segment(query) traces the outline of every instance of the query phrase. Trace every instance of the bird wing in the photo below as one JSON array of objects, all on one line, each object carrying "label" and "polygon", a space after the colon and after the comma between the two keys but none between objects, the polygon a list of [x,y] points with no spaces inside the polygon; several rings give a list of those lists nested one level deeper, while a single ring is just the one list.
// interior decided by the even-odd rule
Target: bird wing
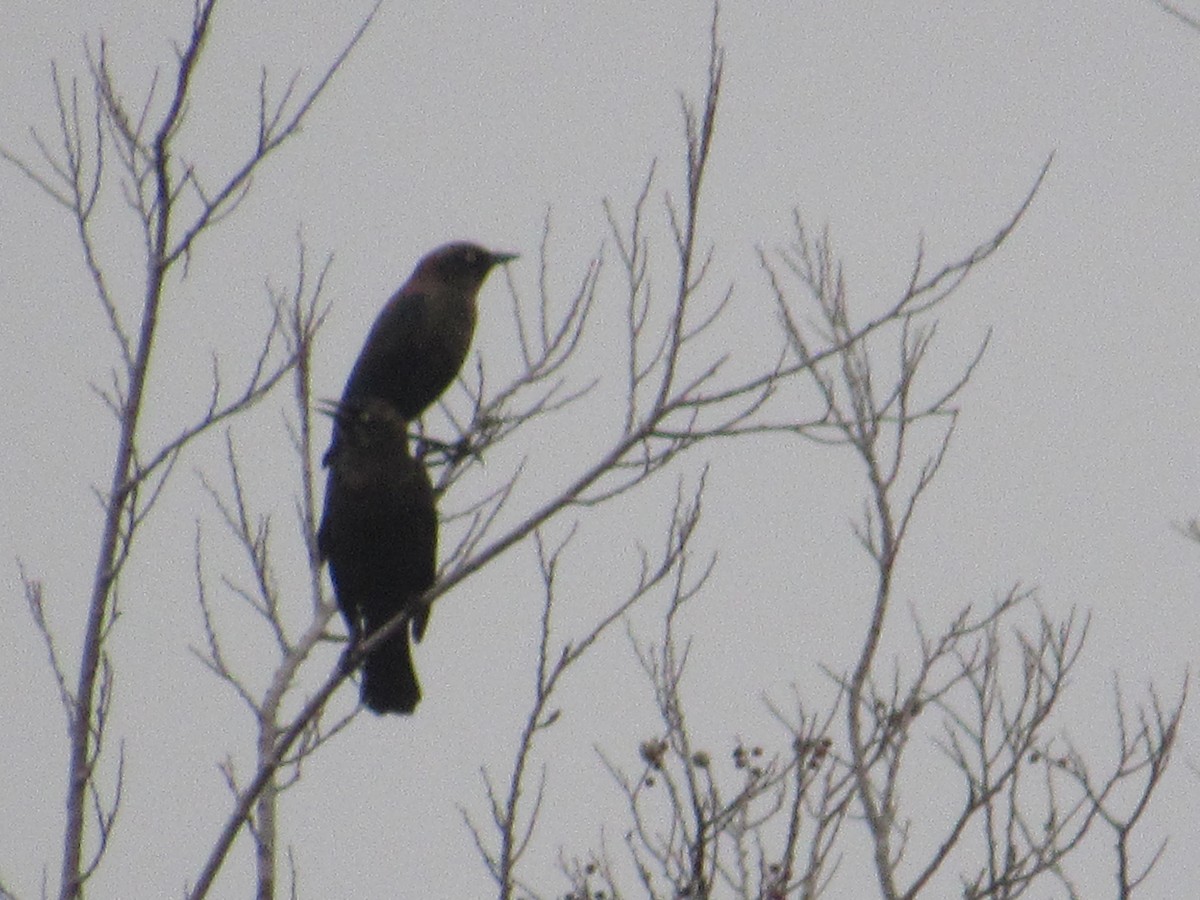
[{"label": "bird wing", "polygon": [[425,330],[427,295],[423,292],[409,292],[401,291],[392,298],[381,311],[371,329],[347,381],[343,400],[372,396],[385,396],[373,386],[393,380],[395,366],[416,356],[413,345],[420,341]]},{"label": "bird wing", "polygon": [[[374,396],[389,399],[393,389],[389,386],[398,380],[397,364],[403,365],[415,357],[413,348],[420,340],[425,329],[427,298],[424,292],[406,291],[402,290],[393,296],[380,312],[367,337],[345,385],[341,399],[343,405]],[[330,443],[322,458],[322,466],[329,468],[339,449],[339,427],[335,421]]]}]

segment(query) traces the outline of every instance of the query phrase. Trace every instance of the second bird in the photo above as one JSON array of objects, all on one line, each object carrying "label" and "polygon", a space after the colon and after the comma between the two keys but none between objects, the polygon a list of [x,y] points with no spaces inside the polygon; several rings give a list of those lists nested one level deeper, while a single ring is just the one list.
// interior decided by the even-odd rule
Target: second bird
[{"label": "second bird", "polygon": [[[341,446],[330,468],[323,515],[317,539],[321,558],[328,562],[338,604],[349,631],[351,649],[408,606],[412,612],[411,634],[420,641],[430,612],[418,599],[434,583],[436,571],[437,520],[433,490],[425,467],[409,453],[405,421],[388,402],[374,398],[361,403],[341,403],[334,414],[341,436]],[[421,695],[411,655],[407,622],[371,653],[364,661],[361,694],[364,704],[375,713],[412,713]]]},{"label": "second bird", "polygon": [[[423,257],[406,283],[394,294],[379,313],[347,381],[341,400],[344,405],[373,397],[388,401],[406,422],[418,418],[448,387],[461,370],[469,348],[476,323],[476,296],[490,269],[515,258],[515,254],[492,252],[472,243],[456,242],[439,247]],[[335,426],[333,438],[322,462],[328,467],[340,449],[340,429]]]}]

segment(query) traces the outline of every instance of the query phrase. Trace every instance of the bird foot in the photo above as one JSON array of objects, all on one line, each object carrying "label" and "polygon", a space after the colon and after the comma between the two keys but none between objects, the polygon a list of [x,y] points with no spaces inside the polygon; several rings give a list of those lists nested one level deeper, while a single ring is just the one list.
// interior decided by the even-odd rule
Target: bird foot
[{"label": "bird foot", "polygon": [[432,451],[437,453],[445,464],[455,465],[470,457],[481,460],[482,445],[473,442],[470,435],[465,435],[459,440],[449,443],[422,436],[418,437],[415,455],[417,459],[422,460]]},{"label": "bird foot", "polygon": [[355,660],[355,654],[360,641],[352,637],[348,642],[339,659],[339,671],[344,674],[350,674],[361,664],[361,660]]}]

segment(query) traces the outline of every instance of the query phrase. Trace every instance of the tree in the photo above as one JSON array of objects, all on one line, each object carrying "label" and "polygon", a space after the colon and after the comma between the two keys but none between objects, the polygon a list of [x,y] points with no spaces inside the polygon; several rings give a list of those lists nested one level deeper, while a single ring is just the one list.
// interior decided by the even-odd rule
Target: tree
[{"label": "tree", "polygon": [[[264,74],[252,149],[235,164],[217,175],[180,140],[217,3],[210,1],[196,4],[191,30],[168,88],[160,91],[156,78],[144,103],[128,103],[114,78],[103,40],[87,50],[87,87],[51,68],[60,144],[57,148],[34,131],[39,160],[31,162],[6,147],[2,155],[69,215],[78,231],[80,248],[114,346],[112,385],[95,389],[117,423],[110,486],[100,497],[103,517],[77,668],[64,654],[47,620],[44,585],[22,570],[22,582],[31,614],[44,639],[67,718],[70,751],[59,895],[77,897],[102,861],[119,811],[125,774],[123,757],[118,747],[111,793],[103,789],[99,769],[112,751],[107,730],[116,666],[108,648],[121,608],[120,577],[135,548],[139,531],[155,507],[183,452],[199,438],[254,406],[294,374],[298,390],[306,390],[309,347],[321,321],[320,280],[309,295],[303,252],[293,302],[273,296],[273,315],[238,389],[229,393],[214,355],[208,405],[169,438],[158,442],[146,437],[143,423],[154,349],[175,288],[199,243],[246,199],[253,177],[275,152],[297,134],[302,123],[361,38],[375,13],[369,15],[309,90],[297,94],[295,80],[273,100]],[[123,262],[105,259],[101,221],[110,192],[122,198],[143,239],[145,280],[140,298],[113,289]],[[319,603],[315,619],[328,618],[324,603]],[[90,830],[93,847],[84,847]]]},{"label": "tree", "polygon": [[[1116,757],[1105,767],[1057,733],[1069,676],[1082,651],[1087,616],[1055,617],[1019,586],[936,625],[912,611],[909,643],[899,643],[896,576],[919,504],[950,449],[955,420],[987,340],[947,383],[929,383],[926,369],[938,322],[971,273],[1000,249],[1034,199],[1046,170],[995,233],[949,263],[931,266],[920,249],[904,291],[885,309],[863,316],[853,303],[829,232],[814,236],[798,213],[788,248],[759,255],[776,316],[753,319],[712,273],[717,253],[702,229],[705,181],[717,132],[725,57],[714,17],[706,78],[699,102],[683,102],[684,165],[679,187],[669,189],[653,163],[628,212],[604,203],[615,266],[599,250],[566,297],[552,289],[553,230],[547,217],[535,294],[509,274],[514,352],[508,359],[479,358],[455,400],[424,422],[422,436],[453,437],[469,450],[431,464],[443,522],[441,568],[427,605],[522,548],[534,561],[541,597],[532,697],[507,770],[485,772],[486,825],[463,808],[467,826],[500,898],[546,895],[533,850],[545,842],[547,742],[564,715],[564,688],[624,623],[662,725],[655,735],[621,735],[601,755],[627,808],[621,843],[562,853],[568,896],[774,897],[836,895],[844,858],[862,859],[880,895],[890,898],[957,889],[972,897],[1010,897],[1051,882],[1075,896],[1070,863],[1091,836],[1110,831],[1119,895],[1132,895],[1158,859],[1131,844],[1168,763],[1187,695],[1131,707],[1117,692]],[[39,163],[6,148],[3,155],[70,214],[112,337],[117,379],[101,396],[119,425],[78,665],[46,616],[54,602],[34,575],[21,572],[29,608],[44,639],[67,714],[70,754],[58,894],[78,897],[108,854],[128,773],[107,727],[121,659],[110,649],[119,627],[121,575],[180,458],[210,432],[225,426],[225,476],[201,472],[212,510],[195,532],[195,581],[204,630],[197,655],[252,714],[254,772],[223,762],[232,807],[188,893],[207,896],[243,828],[253,841],[258,897],[278,893],[280,798],[315,755],[332,752],[357,713],[329,703],[349,672],[322,651],[340,640],[315,547],[316,501],[312,365],[324,321],[328,262],[313,275],[301,242],[293,288],[270,293],[272,315],[258,354],[231,398],[214,364],[209,405],[170,439],[154,444],[143,430],[154,347],[195,248],[248,197],[253,176],[292,138],[367,31],[373,10],[306,91],[297,75],[274,101],[264,73],[251,152],[219,178],[182,130],[204,56],[213,51],[215,0],[199,3],[166,99],[124,100],[101,43],[88,54],[88,88],[53,75],[62,148],[35,137]],[[779,437],[840,447],[861,466],[863,511],[855,529],[874,585],[857,657],[825,665],[837,699],[823,706],[797,689],[794,709],[777,709],[781,749],[738,741],[727,774],[691,724],[694,707],[682,688],[690,657],[683,613],[702,599],[716,559],[697,550],[713,448],[735,444],[746,452]],[[277,552],[281,529],[255,507],[236,421],[285,385],[297,497],[296,526],[309,553],[301,585]],[[658,534],[625,576],[606,579],[606,608],[579,610],[564,586],[601,550],[586,523],[634,502]],[[146,288],[135,301],[114,291],[94,223],[107,191],[122,193],[145,239]],[[593,440],[558,479],[531,477],[536,445],[581,413]],[[935,768],[959,787],[949,815],[929,817],[911,793]],[[213,566],[207,551],[213,514],[241,548],[248,587],[225,559]],[[251,664],[229,648],[245,634],[225,625],[237,603],[253,611],[261,627]],[[621,277],[618,321],[603,321],[600,272],[614,268]],[[751,348],[731,348],[720,338],[733,321],[748,314],[762,340]],[[408,622],[403,613],[353,653],[356,661]],[[660,195],[667,225],[664,237],[651,224]]]}]

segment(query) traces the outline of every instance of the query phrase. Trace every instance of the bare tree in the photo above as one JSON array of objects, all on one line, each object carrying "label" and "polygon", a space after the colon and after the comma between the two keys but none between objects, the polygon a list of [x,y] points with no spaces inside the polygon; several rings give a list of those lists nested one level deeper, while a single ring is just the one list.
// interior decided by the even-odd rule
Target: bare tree
[{"label": "bare tree", "polygon": [[[641,219],[653,182],[653,171],[636,203],[629,232],[623,234],[610,207],[609,218],[627,282],[627,384],[612,440],[558,490],[549,492],[521,478],[525,465],[518,461],[508,474],[491,474],[457,510],[453,503],[482,458],[536,424],[543,424],[590,394],[594,380],[572,381],[573,364],[604,336],[588,328],[600,259],[588,267],[574,296],[560,305],[545,291],[548,251],[543,243],[539,299],[530,311],[514,291],[513,316],[521,353],[520,372],[494,389],[481,362],[468,389],[474,405],[468,422],[461,426],[461,442],[468,452],[453,455],[439,478],[445,521],[460,528],[436,584],[423,598],[429,604],[515,546],[531,541],[536,549],[546,595],[535,692],[535,708],[526,725],[515,775],[506,794],[489,781],[488,796],[493,819],[503,823],[496,848],[486,848],[481,829],[471,826],[502,896],[509,897],[519,884],[517,866],[537,820],[537,802],[527,811],[522,781],[537,736],[557,719],[548,705],[563,676],[627,611],[664,581],[683,579],[686,545],[698,515],[699,494],[690,503],[680,498],[669,517],[667,544],[657,556],[645,555],[635,586],[585,634],[555,649],[551,637],[555,571],[571,539],[550,549],[543,529],[576,510],[590,511],[643,486],[692,447],[704,441],[738,435],[772,392],[783,358],[781,340],[765,369],[736,381],[720,379],[726,357],[705,355],[704,340],[728,307],[728,290],[707,297],[702,291],[711,251],[701,249],[696,226],[703,177],[713,137],[723,57],[714,32],[707,93],[701,109],[685,108],[689,170],[682,203],[669,206],[678,287],[665,306],[645,281],[647,244]],[[316,718],[348,670],[335,669],[278,738],[255,775],[238,794],[236,805],[192,895],[203,896],[242,824],[288,754]],[[404,612],[352,653],[352,665],[409,618]],[[517,501],[533,511],[504,526],[502,512]]]},{"label": "bare tree", "polygon": [[[1033,200],[1046,170],[994,235],[932,272],[920,251],[904,290],[882,313],[862,319],[853,307],[828,233],[815,238],[797,215],[790,247],[760,254],[767,292],[781,326],[740,357],[719,339],[738,312],[712,274],[716,252],[701,232],[705,180],[717,128],[725,59],[714,14],[705,83],[698,103],[683,101],[683,183],[666,190],[654,164],[627,212],[606,201],[608,235],[566,298],[551,291],[552,230],[547,220],[536,293],[528,294],[508,275],[517,368],[480,357],[441,414],[455,441],[434,440],[435,425],[418,428],[417,445],[436,474],[443,528],[443,566],[422,602],[431,604],[517,547],[534,559],[542,600],[530,704],[506,770],[484,770],[485,821],[459,807],[499,898],[544,896],[530,850],[542,842],[549,759],[543,740],[563,718],[563,687],[606,637],[624,625],[662,726],[658,733],[600,753],[628,812],[618,848],[603,834],[597,849],[560,858],[570,897],[815,897],[836,893],[846,857],[860,855],[884,898],[913,897],[955,887],[968,897],[1014,897],[1048,882],[1077,896],[1068,864],[1090,835],[1109,828],[1120,897],[1141,886],[1159,854],[1142,860],[1131,842],[1167,766],[1186,698],[1132,707],[1117,693],[1117,761],[1098,767],[1058,732],[1069,675],[1081,655],[1087,617],[1053,618],[1020,588],[935,626],[910,610],[909,653],[886,660],[884,636],[900,640],[894,580],[919,503],[948,453],[958,410],[987,340],[949,383],[930,385],[923,366],[937,335],[936,319],[975,269],[999,250]],[[47,623],[42,584],[22,572],[29,606],[46,644],[68,717],[71,751],[59,896],[77,898],[101,862],[117,820],[125,768],[116,750],[114,795],[104,796],[96,768],[113,753],[107,729],[115,666],[107,644],[119,607],[118,577],[180,454],[204,433],[225,425],[225,472],[201,474],[216,519],[242,550],[241,567],[208,556],[204,524],[195,531],[195,580],[204,631],[194,653],[254,716],[254,771],[236,772],[231,756],[222,764],[232,806],[187,896],[207,897],[243,827],[253,839],[257,896],[278,894],[280,796],[355,714],[330,716],[326,703],[374,646],[408,623],[405,611],[338,663],[326,666],[316,649],[338,637],[314,544],[316,501],[310,364],[327,308],[322,298],[328,262],[313,275],[302,244],[293,289],[271,292],[272,321],[258,357],[232,393],[214,370],[210,402],[169,441],[152,445],[139,428],[154,343],[176,271],[186,268],[194,247],[248,195],[251,177],[298,128],[371,23],[372,11],[307,91],[294,78],[274,102],[264,74],[252,150],[237,167],[216,178],[179,143],[198,66],[211,36],[214,0],[199,3],[169,91],[132,106],[117,89],[101,42],[89,55],[89,91],[53,75],[62,146],[55,150],[35,133],[36,164],[4,149],[4,156],[70,213],[115,346],[119,377],[100,394],[120,425],[78,677]],[[782,742],[736,742],[729,771],[692,727],[682,685],[691,652],[679,613],[702,597],[716,559],[694,549],[710,475],[702,447],[784,433],[846,449],[863,468],[863,511],[855,532],[875,582],[856,660],[827,667],[837,700],[822,708],[797,692],[792,708],[773,707]],[[240,459],[235,417],[288,383],[287,413],[296,465],[296,529],[308,549],[303,605],[277,559],[278,522],[256,511]],[[578,524],[631,497],[648,504],[665,476],[677,485],[658,510],[660,540],[646,543],[623,588],[614,577],[607,605],[582,627],[564,628],[563,572],[593,555]],[[120,189],[145,238],[147,283],[137,304],[115,295],[93,231],[98,197]],[[586,400],[598,441],[558,485],[528,477],[532,446]],[[611,336],[596,320],[598,275],[607,265],[621,275],[621,385],[598,383],[588,362],[599,346],[613,359]],[[924,778],[938,764],[962,786],[950,818],[930,821],[908,809],[905,789]],[[264,651],[249,672],[230,659],[223,622],[232,603],[253,610]],[[631,615],[661,603],[661,630],[648,638]],[[649,213],[661,198],[668,230],[655,235]],[[807,388],[805,413],[790,404]],[[298,711],[283,698],[304,691]]]},{"label": "bare tree", "polygon": [[[27,602],[45,641],[66,714],[70,747],[59,896],[76,898],[102,861],[118,817],[125,770],[119,741],[113,766],[114,792],[105,796],[97,769],[113,753],[108,728],[117,664],[107,647],[121,607],[120,578],[143,526],[182,454],[196,439],[261,401],[295,369],[311,335],[297,331],[288,306],[276,303],[274,319],[260,341],[261,350],[232,391],[214,361],[209,402],[169,439],[156,443],[144,437],[142,426],[148,387],[159,370],[152,365],[153,349],[170,314],[173,289],[196,248],[248,195],[253,175],[292,137],[359,41],[374,14],[369,15],[311,87],[302,90],[294,77],[277,99],[271,97],[265,71],[259,89],[260,104],[249,152],[219,175],[180,136],[198,80],[198,65],[212,31],[215,0],[196,3],[190,33],[179,51],[175,71],[153,79],[147,96],[133,103],[125,97],[111,69],[104,40],[88,47],[86,78],[70,80],[51,68],[59,132],[56,143],[33,131],[37,155],[32,161],[6,147],[0,152],[72,218],[95,295],[108,324],[114,356],[112,384],[93,387],[117,422],[110,483],[99,495],[104,512],[78,665],[63,655],[47,622],[45,589],[37,579],[22,572]],[[121,201],[142,235],[145,280],[140,298],[122,295],[112,285],[127,262],[103,257],[99,209],[110,194]]]},{"label": "bare tree", "polygon": [[[839,882],[839,863],[868,851],[878,894],[891,900],[958,891],[971,898],[1015,897],[1050,883],[1079,897],[1070,862],[1080,848],[1108,828],[1117,896],[1130,897],[1144,884],[1166,844],[1137,859],[1131,839],[1166,771],[1186,701],[1186,679],[1174,701],[1165,702],[1152,690],[1149,703],[1131,708],[1119,691],[1114,702],[1116,755],[1103,765],[1060,732],[1070,677],[1083,649],[1088,620],[1073,612],[1058,620],[1042,609],[1033,592],[1016,588],[981,608],[964,607],[944,625],[931,628],[917,609],[908,610],[912,647],[889,660],[881,648],[905,617],[893,587],[910,527],[950,448],[961,401],[987,346],[987,337],[948,385],[930,385],[923,366],[937,337],[937,316],[975,267],[999,248],[1035,195],[1045,168],[1025,200],[996,234],[958,260],[930,272],[920,251],[904,291],[882,315],[856,322],[840,264],[827,233],[814,238],[796,215],[794,242],[779,253],[761,256],[793,357],[777,374],[803,373],[816,414],[779,423],[779,403],[768,404],[763,430],[785,429],[817,443],[844,447],[858,459],[864,475],[863,511],[853,530],[874,577],[874,586],[858,657],[847,669],[825,668],[837,689],[836,703],[815,713],[802,695],[793,711],[771,708],[789,738],[785,750],[735,743],[732,781],[690,727],[682,690],[689,643],[675,629],[677,613],[695,592],[678,589],[672,596],[658,642],[632,637],[662,722],[663,733],[640,742],[632,771],[608,749],[601,753],[629,807],[622,852],[608,844],[562,861],[572,900],[627,896],[676,897],[810,898],[865,889],[861,881]],[[950,814],[925,819],[910,807],[926,785],[943,794],[957,782],[961,802]]]},{"label": "bare tree", "polygon": [[[263,645],[273,649],[277,661],[264,689],[255,692],[256,673],[240,672],[223,651],[221,616],[206,584],[201,528],[198,524],[195,549],[197,597],[203,617],[205,640],[202,648],[192,648],[203,664],[241,700],[256,721],[255,755],[260,768],[272,758],[284,720],[283,701],[317,646],[330,638],[326,628],[336,611],[321,582],[321,566],[314,540],[317,520],[310,364],[314,342],[329,309],[319,302],[330,261],[326,261],[311,289],[307,284],[307,262],[302,245],[299,252],[297,284],[291,295],[275,294],[276,307],[287,312],[283,328],[287,347],[297,364],[292,368],[294,416],[288,423],[298,470],[297,528],[308,550],[309,616],[297,629],[290,624],[287,612],[289,598],[273,558],[273,522],[269,516],[255,514],[246,489],[232,432],[226,434],[229,487],[224,491],[200,476],[224,526],[242,550],[250,580],[248,587],[227,571],[221,581],[242,607],[249,609],[264,630]],[[257,896],[265,900],[275,896],[279,849],[277,823],[279,794],[300,779],[300,764],[350,721],[346,715],[325,729],[320,718],[314,720],[293,756],[278,761],[287,767],[286,777],[271,776],[264,784],[246,824],[254,842]],[[221,766],[227,785],[236,797],[240,783],[231,756]]]}]

